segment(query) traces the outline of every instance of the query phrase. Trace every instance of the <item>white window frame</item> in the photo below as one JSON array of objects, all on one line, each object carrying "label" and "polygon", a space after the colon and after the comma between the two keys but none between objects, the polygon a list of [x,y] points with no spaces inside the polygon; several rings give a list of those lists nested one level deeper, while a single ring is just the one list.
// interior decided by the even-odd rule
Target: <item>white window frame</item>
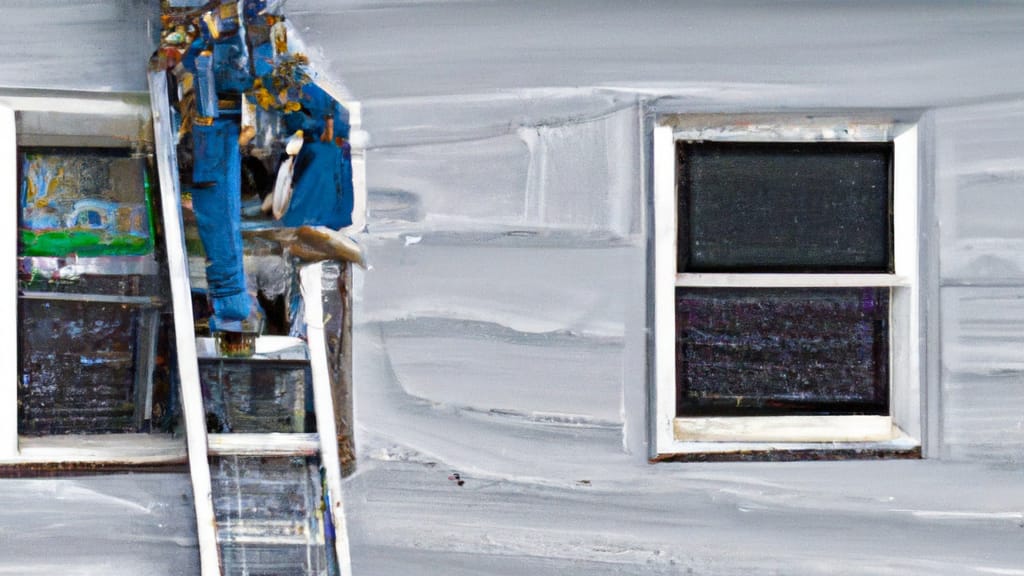
[{"label": "white window frame", "polygon": [[76,146],[105,141],[141,138],[143,134],[117,135],[102,132],[109,118],[126,125],[140,125],[149,114],[148,106],[123,95],[73,94],[55,92],[46,96],[0,93],[0,193],[9,207],[0,211],[3,219],[0,229],[7,230],[7,240],[0,242],[0,325],[8,326],[12,339],[0,348],[0,466],[65,465],[154,465],[186,462],[185,439],[157,433],[83,434],[30,437],[18,435],[18,380],[19,348],[15,344],[20,327],[18,315],[18,211],[14,209],[19,187],[17,155],[19,130],[17,114],[21,112],[56,114],[66,121],[73,117],[80,120],[53,127],[53,144],[60,145],[61,139],[77,140]]},{"label": "white window frame", "polygon": [[[9,342],[0,348],[0,366],[4,367],[5,374],[0,378],[0,460],[16,459],[19,454],[17,404],[18,362],[18,347]],[[7,241],[0,242],[0,269],[3,280],[0,284],[0,302],[7,303],[0,306],[0,326],[17,327],[17,304],[18,282],[17,274],[18,214],[9,203],[8,210],[0,210],[4,220],[0,228],[8,231]],[[0,104],[0,189],[2,197],[11,202],[16,198],[18,189],[17,170],[16,116],[13,108]]]},{"label": "white window frame", "polygon": [[[921,428],[919,310],[918,133],[916,123],[874,118],[761,115],[664,115],[656,119],[653,131],[653,353],[653,426],[652,459],[668,459],[685,455],[741,452],[864,449],[905,451],[920,448]],[[894,273],[888,274],[679,273],[677,269],[677,142],[686,140],[749,142],[893,142],[893,179]],[[676,417],[675,314],[677,287],[890,287],[890,407],[889,416],[822,416]]]}]

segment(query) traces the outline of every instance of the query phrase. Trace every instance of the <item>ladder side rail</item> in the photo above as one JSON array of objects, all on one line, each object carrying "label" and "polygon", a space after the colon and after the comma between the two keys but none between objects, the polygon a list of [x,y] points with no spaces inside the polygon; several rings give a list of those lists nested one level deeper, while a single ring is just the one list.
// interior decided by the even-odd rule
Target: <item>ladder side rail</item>
[{"label": "ladder side rail", "polygon": [[304,266],[300,271],[301,285],[305,314],[306,329],[312,378],[315,412],[320,443],[321,461],[325,468],[328,492],[335,531],[335,547],[340,575],[351,576],[351,561],[346,518],[343,503],[341,484],[341,468],[337,442],[337,429],[333,403],[325,337],[322,292],[322,263],[318,262]]},{"label": "ladder side rail", "polygon": [[187,256],[185,248],[180,201],[180,193],[174,137],[170,120],[166,72],[152,71],[148,74],[153,117],[155,147],[159,176],[161,203],[173,306],[176,348],[181,390],[181,400],[186,429],[188,456],[196,515],[201,571],[202,576],[219,576],[221,563],[216,533],[216,521],[213,504],[204,408],[199,377]]}]

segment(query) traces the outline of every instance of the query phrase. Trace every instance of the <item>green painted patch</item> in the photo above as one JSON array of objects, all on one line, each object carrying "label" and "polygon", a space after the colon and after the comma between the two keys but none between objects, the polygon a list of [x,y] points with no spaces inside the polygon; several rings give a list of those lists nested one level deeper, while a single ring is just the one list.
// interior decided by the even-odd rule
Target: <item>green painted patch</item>
[{"label": "green painted patch", "polygon": [[151,238],[128,235],[112,235],[102,232],[83,230],[64,230],[40,232],[34,232],[30,230],[21,230],[21,255],[26,256],[66,256],[74,254],[83,257],[112,256],[133,256],[150,254],[153,248]]}]

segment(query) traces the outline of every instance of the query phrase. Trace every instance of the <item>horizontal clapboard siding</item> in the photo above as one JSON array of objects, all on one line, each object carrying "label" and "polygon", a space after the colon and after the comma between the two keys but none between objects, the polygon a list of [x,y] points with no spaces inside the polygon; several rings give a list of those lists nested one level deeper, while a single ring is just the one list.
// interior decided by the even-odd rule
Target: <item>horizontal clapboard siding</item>
[{"label": "horizontal clapboard siding", "polygon": [[943,456],[954,459],[1008,462],[1024,462],[1024,329],[1024,185],[1024,100],[940,110],[935,113],[935,209],[939,227],[941,388]]},{"label": "horizontal clapboard siding", "polygon": [[998,288],[950,287],[943,290],[941,301],[943,317],[942,342],[942,358],[945,456],[956,459],[1024,462],[1024,329],[1024,288]]},{"label": "horizontal clapboard siding", "polygon": [[935,115],[936,210],[940,228],[940,255],[942,284],[947,285],[1024,285],[1024,183],[1024,101],[1010,103],[940,110]]}]

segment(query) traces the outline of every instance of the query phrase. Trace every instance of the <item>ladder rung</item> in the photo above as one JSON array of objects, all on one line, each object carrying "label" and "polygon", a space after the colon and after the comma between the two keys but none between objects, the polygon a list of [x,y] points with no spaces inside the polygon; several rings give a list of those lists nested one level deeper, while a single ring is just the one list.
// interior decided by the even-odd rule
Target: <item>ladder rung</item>
[{"label": "ladder rung", "polygon": [[208,450],[211,455],[278,456],[315,455],[319,452],[319,436],[315,433],[221,433],[223,434],[208,434]]},{"label": "ladder rung", "polygon": [[258,545],[307,545],[311,543],[323,544],[323,534],[318,530],[310,530],[308,517],[299,520],[244,519],[232,516],[223,520],[218,523],[218,541],[222,543]]},{"label": "ladder rung", "polygon": [[220,356],[217,350],[214,338],[208,337],[197,337],[196,342],[198,358],[202,360],[229,360],[255,362],[266,361],[291,361],[308,363],[308,349],[304,340],[298,338],[285,336],[272,336],[265,335],[255,338],[255,352],[253,356],[241,358],[235,358]]},{"label": "ladder rung", "polygon": [[222,527],[218,532],[218,542],[222,544],[256,546],[266,547],[281,546],[308,546],[311,544],[323,545],[322,539],[317,536],[311,537],[304,534],[282,535],[253,535],[237,536],[229,534],[224,534],[225,530]]}]

